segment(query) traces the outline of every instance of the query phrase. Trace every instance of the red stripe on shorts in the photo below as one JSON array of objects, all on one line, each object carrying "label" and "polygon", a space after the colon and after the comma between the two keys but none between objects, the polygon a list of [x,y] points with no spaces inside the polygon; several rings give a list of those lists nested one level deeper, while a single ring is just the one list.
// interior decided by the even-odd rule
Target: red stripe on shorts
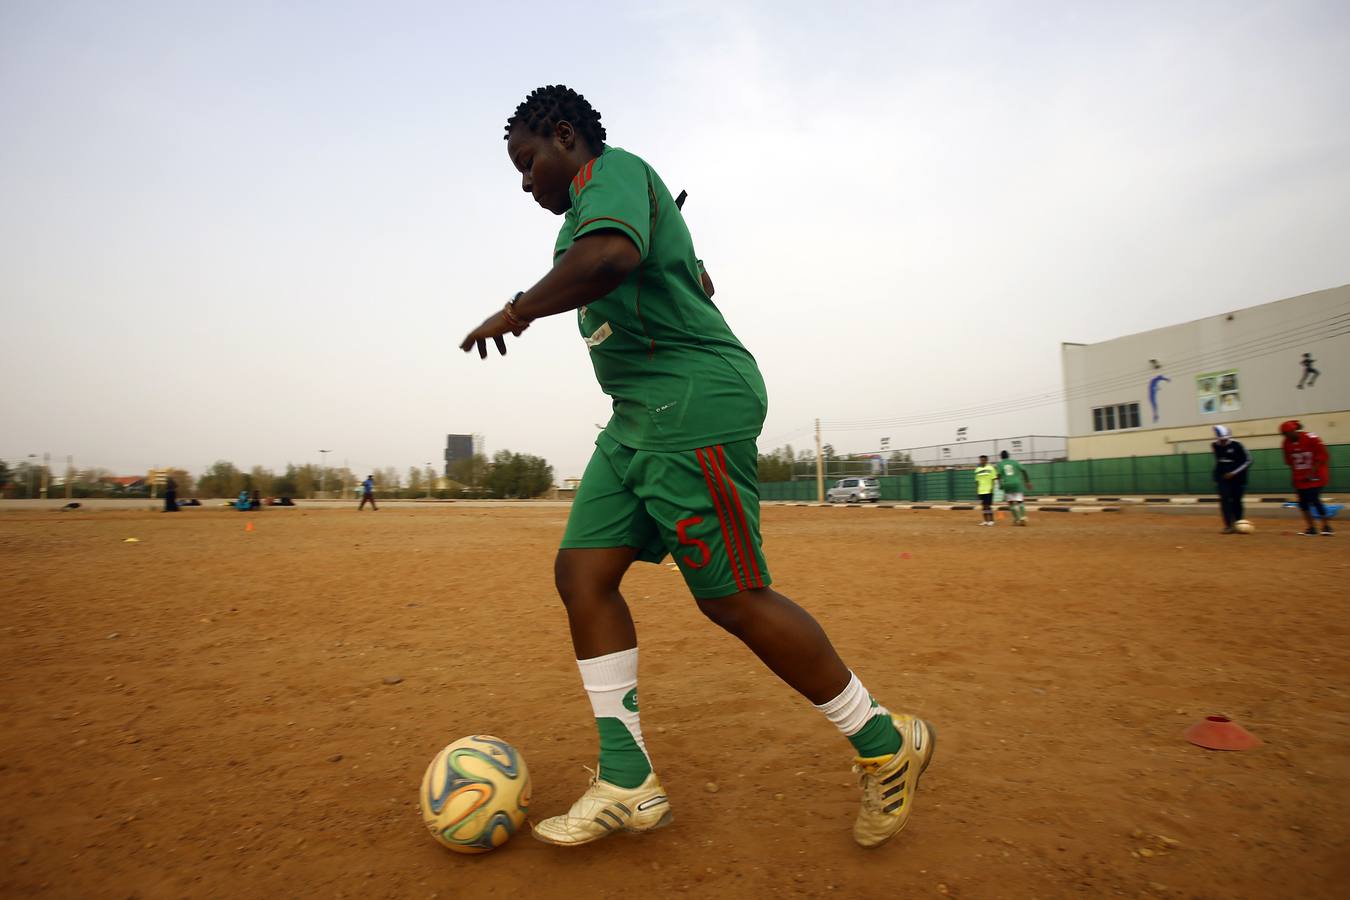
[{"label": "red stripe on shorts", "polygon": [[742,521],[737,518],[732,500],[732,492],[735,487],[730,485],[730,479],[724,476],[724,466],[719,466],[716,452],[719,448],[714,446],[703,449],[710,465],[731,525],[732,536],[735,543],[735,552],[743,576],[746,590],[756,586],[750,572],[750,567],[745,563],[744,549],[749,543],[749,536]]},{"label": "red stripe on shorts", "polygon": [[710,467],[714,467],[711,458],[705,459],[704,455],[705,449],[696,449],[695,453],[703,470],[710,494],[721,525],[725,545],[730,564],[739,590],[746,590],[741,570],[736,554],[735,543],[728,525],[728,516],[723,507],[723,503],[710,471]]},{"label": "red stripe on shorts", "polygon": [[722,445],[716,445],[716,453],[720,472],[734,502],[734,514],[737,518],[744,547],[744,554],[749,563],[746,569],[747,581],[752,588],[760,588],[764,586],[757,564],[749,527],[735,484],[727,469],[724,451]]}]

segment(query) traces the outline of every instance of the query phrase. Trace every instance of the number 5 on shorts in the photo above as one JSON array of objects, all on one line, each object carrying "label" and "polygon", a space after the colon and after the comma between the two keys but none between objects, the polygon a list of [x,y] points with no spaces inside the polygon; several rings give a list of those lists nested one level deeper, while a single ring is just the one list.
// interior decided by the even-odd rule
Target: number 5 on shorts
[{"label": "number 5 on shorts", "polygon": [[686,528],[700,524],[704,519],[700,516],[694,516],[677,522],[676,530],[679,543],[683,546],[695,547],[702,553],[702,559],[696,562],[692,554],[684,556],[683,562],[692,569],[701,569],[711,560],[711,552],[709,546],[704,542],[687,534]]}]

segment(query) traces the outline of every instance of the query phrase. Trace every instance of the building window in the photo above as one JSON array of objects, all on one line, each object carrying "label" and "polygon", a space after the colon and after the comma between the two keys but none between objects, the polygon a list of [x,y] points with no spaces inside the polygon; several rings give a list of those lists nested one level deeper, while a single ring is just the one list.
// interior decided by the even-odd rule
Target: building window
[{"label": "building window", "polygon": [[1140,427],[1140,408],[1138,403],[1123,403],[1093,408],[1093,428],[1095,432],[1136,428]]}]

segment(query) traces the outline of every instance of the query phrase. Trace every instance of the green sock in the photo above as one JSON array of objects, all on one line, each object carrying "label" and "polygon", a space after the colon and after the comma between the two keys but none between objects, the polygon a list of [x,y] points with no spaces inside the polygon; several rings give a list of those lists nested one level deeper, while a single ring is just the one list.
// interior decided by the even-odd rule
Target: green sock
[{"label": "green sock", "polygon": [[599,733],[599,779],[622,788],[636,788],[652,773],[652,766],[646,753],[640,726],[637,684],[638,651],[636,647],[599,657],[577,661],[592,707]]},{"label": "green sock", "polygon": [[601,780],[625,788],[635,788],[642,784],[653,771],[647,755],[637,743],[627,725],[621,719],[605,717],[596,719],[600,739],[599,776]]},{"label": "green sock", "polygon": [[871,758],[893,754],[900,749],[902,742],[901,736],[888,713],[872,716],[860,731],[848,737],[860,757]]}]

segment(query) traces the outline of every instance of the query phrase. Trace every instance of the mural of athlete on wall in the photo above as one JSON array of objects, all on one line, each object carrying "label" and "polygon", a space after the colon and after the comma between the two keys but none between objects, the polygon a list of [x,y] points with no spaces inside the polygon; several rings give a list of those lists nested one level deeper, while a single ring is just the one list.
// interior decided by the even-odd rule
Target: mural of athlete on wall
[{"label": "mural of athlete on wall", "polygon": [[1313,387],[1320,373],[1315,367],[1315,360],[1311,357],[1310,353],[1305,352],[1302,357],[1301,364],[1303,368],[1303,372],[1297,387],[1299,390],[1305,388],[1305,381],[1307,387]]},{"label": "mural of athlete on wall", "polygon": [[1159,420],[1159,412],[1157,398],[1158,391],[1163,383],[1170,383],[1170,379],[1163,375],[1157,375],[1150,380],[1148,388],[1149,400],[1152,410],[1152,422],[1156,424]]}]

